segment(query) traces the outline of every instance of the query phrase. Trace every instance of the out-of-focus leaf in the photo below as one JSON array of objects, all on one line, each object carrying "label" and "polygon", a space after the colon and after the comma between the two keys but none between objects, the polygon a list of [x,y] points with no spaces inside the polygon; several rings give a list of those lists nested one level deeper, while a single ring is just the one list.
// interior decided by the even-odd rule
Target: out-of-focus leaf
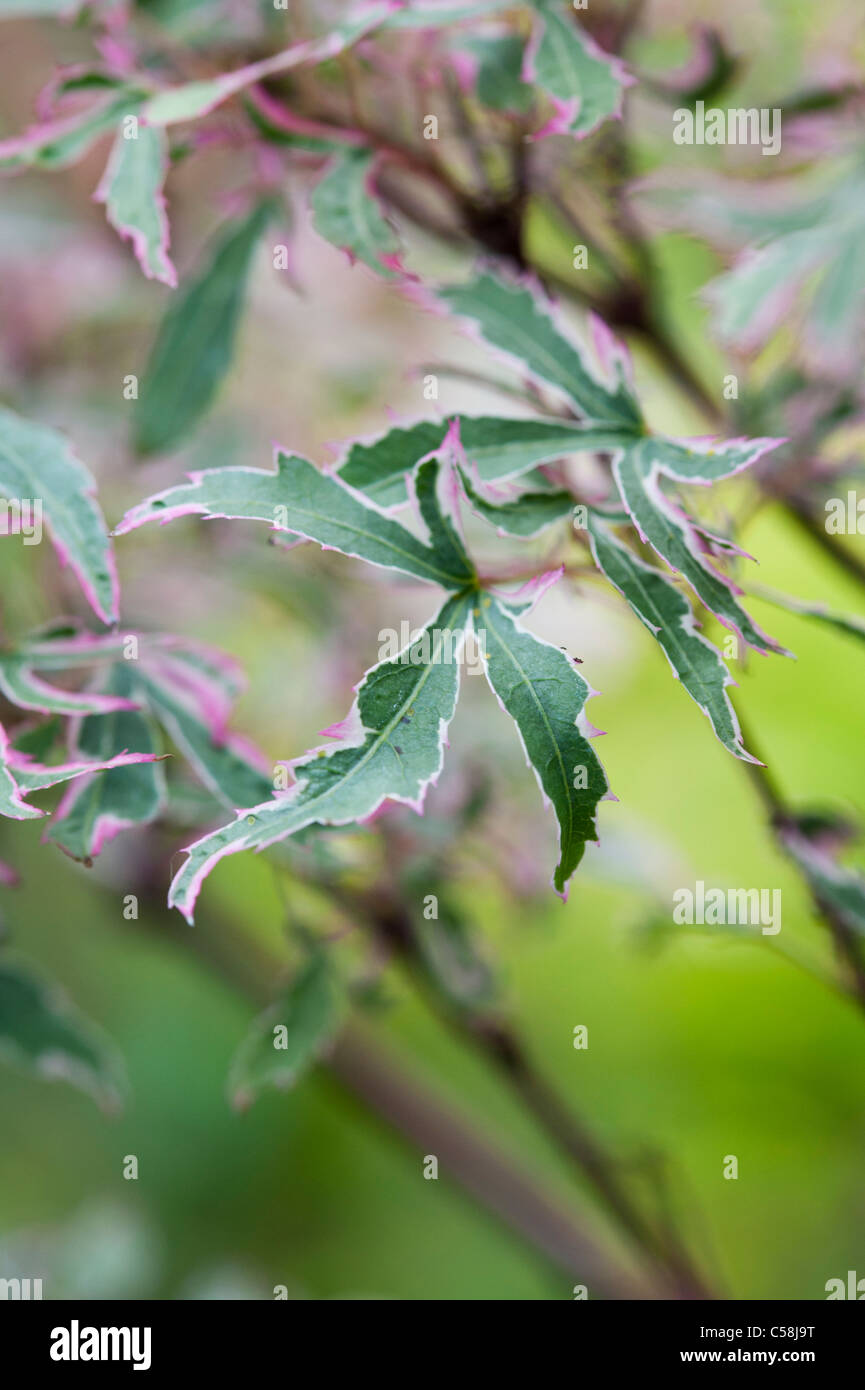
[{"label": "out-of-focus leaf", "polygon": [[142,100],[142,92],[124,87],[120,92],[112,92],[87,109],[53,121],[40,122],[19,135],[0,142],[0,172],[14,172],[28,168],[50,170],[66,168],[84,156],[100,136],[116,127],[124,115],[135,114]]},{"label": "out-of-focus leaf", "polygon": [[803,873],[819,906],[838,918],[852,931],[861,936],[865,935],[865,875],[840,865],[828,852],[792,828],[781,832],[783,842]]},{"label": "out-of-focus leaf", "polygon": [[492,110],[524,113],[529,110],[534,99],[532,87],[522,78],[526,43],[517,34],[503,34],[490,37],[468,37],[459,44],[477,63],[475,92],[482,105]]},{"label": "out-of-focus leaf", "polygon": [[49,788],[72,779],[116,768],[125,768],[135,764],[153,761],[153,755],[139,752],[124,752],[99,760],[78,760],[58,764],[44,765],[10,743],[5,731],[0,726],[0,815],[15,819],[33,819],[42,817],[45,813],[27,802],[26,797],[33,792]]},{"label": "out-of-focus leaf", "polygon": [[63,436],[51,428],[25,419],[4,408],[0,408],[0,496],[23,503],[38,504],[61,560],[72,567],[92,608],[106,624],[117,620],[117,584],[111,545],[102,514],[94,497],[95,485],[90,473],[74,454]]},{"label": "out-of-focus leaf", "polygon": [[156,279],[173,288],[177,283],[176,271],[168,255],[169,231],[163,188],[168,163],[167,142],[164,131],[139,124],[134,138],[125,138],[122,128],[116,137],[103,178],[94,197],[105,204],[108,220],[123,238],[131,241],[137,259],[146,277]]},{"label": "out-of-focus leaf", "polygon": [[[73,858],[87,862],[98,856],[105,844],[124,829],[150,822],[160,813],[164,802],[164,776],[161,762],[151,762],[117,768],[91,777],[82,777],[73,782],[61,801],[45,836]],[[103,761],[120,752],[159,753],[158,736],[152,722],[142,713],[131,709],[85,717],[74,731],[70,743],[70,754],[74,759]],[[120,695],[134,695],[134,677],[128,664],[116,666],[109,672],[106,683],[108,689]]]},{"label": "out-of-focus leaf", "polygon": [[526,285],[510,283],[484,272],[468,282],[447,286],[437,291],[437,297],[455,314],[469,321],[491,347],[506,355],[518,370],[559,390],[584,419],[592,423],[633,431],[642,429],[642,413],[625,377],[624,360],[604,336],[602,345],[607,351],[610,381],[609,386],[591,370],[580,347],[566,336],[564,330],[554,319],[547,305]]},{"label": "out-of-focus leaf", "polygon": [[339,152],[314,189],[311,198],[314,228],[323,238],[347,253],[352,262],[359,260],[385,278],[394,278],[398,270],[399,239],[380,207],[372,178],[376,156],[371,150],[349,148]]},{"label": "out-of-focus leaf", "polygon": [[163,658],[142,661],[136,684],[144,693],[150,710],[188,761],[199,778],[224,806],[233,809],[258,802],[273,791],[273,780],[256,749],[245,740],[228,732],[208,719],[208,697],[202,698],[201,683],[190,682],[189,669],[183,654],[174,653],[170,660]]},{"label": "out-of-focus leaf", "polygon": [[585,705],[591,691],[563,651],[530,633],[491,595],[483,595],[474,610],[474,630],[485,639],[488,680],[504,708],[515,721],[529,764],[533,769],[545,798],[551,802],[559,823],[561,856],[552,881],[557,892],[565,897],[567,883],[582,858],[587,840],[596,840],[595,816],[597,804],[608,792],[607,778],[587,737]]},{"label": "out-of-focus leaf", "polygon": [[252,85],[301,65],[315,65],[335,56],[381,24],[391,10],[388,4],[366,6],[355,16],[349,15],[344,22],[322,38],[299,43],[275,55],[212,79],[196,81],[159,92],[149,100],[144,110],[145,119],[152,125],[167,125],[195,119],[207,114],[229,98]]},{"label": "out-of-focus leaf", "polygon": [[[251,743],[227,730],[234,702],[243,687],[242,672],[233,660],[214,648],[182,638],[135,634],[98,637],[75,629],[54,634],[38,634],[7,659],[19,661],[26,671],[97,667],[111,672],[111,685],[124,694],[87,691],[80,698],[102,713],[113,708],[140,709],[142,720],[149,714],[159,723],[213,796],[229,809],[258,802],[273,790],[272,773],[261,754]],[[131,639],[141,647],[135,660],[126,659],[125,643]],[[40,710],[49,707],[43,691],[53,692],[53,686],[36,690]],[[72,705],[60,712],[80,712]],[[38,757],[36,745],[26,751]],[[206,818],[212,820],[213,803]]]},{"label": "out-of-focus leaf", "polygon": [[470,611],[470,598],[458,596],[449,599],[422,636],[393,660],[384,660],[368,672],[359,688],[356,703],[346,720],[324,732],[340,741],[314,751],[290,766],[296,780],[286,793],[240,813],[234,822],[202,838],[187,850],[188,857],[172,883],[169,899],[190,921],[203,880],[223,857],[248,849],[261,849],[310,825],[344,825],[369,817],[387,798],[403,802],[420,811],[428,786],[437,779],[442,765],[444,740],[457,700],[460,658]]},{"label": "out-of-focus leaf", "polygon": [[36,675],[29,659],[27,651],[22,654],[14,653],[0,656],[0,690],[9,702],[20,708],[61,715],[104,714],[114,710],[135,708],[135,702],[126,697],[99,691],[67,691],[49,684]]},{"label": "out-of-focus leaf", "polygon": [[316,949],[278,1000],[254,1021],[231,1063],[228,1087],[233,1104],[239,1109],[247,1109],[264,1087],[273,1086],[280,1090],[289,1090],[321,1056],[336,1036],[342,1017],[342,993],[324,951]]},{"label": "out-of-focus leaf", "polygon": [[272,201],[260,201],[246,218],[229,226],[202,269],[185,283],[179,294],[174,298],[162,322],[140,386],[133,419],[134,448],[141,457],[163,452],[181,442],[191,431],[209,407],[231,363],[237,329],[244,303],[247,281],[256,245],[274,209]]},{"label": "out-of-focus leaf", "polygon": [[759,586],[751,586],[749,593],[779,608],[836,629],[861,641],[865,639],[865,620],[856,616],[837,613],[818,603],[812,603]]},{"label": "out-of-focus leaf", "polygon": [[643,186],[639,197],[662,223],[698,232],[716,245],[745,248],[730,270],[709,283],[705,295],[713,307],[720,336],[744,352],[760,349],[781,325],[795,322],[799,328],[796,349],[816,374],[847,378],[861,371],[861,350],[865,334],[865,224],[862,167],[856,162],[764,184],[714,180],[712,184],[665,184],[654,179]]},{"label": "out-of-focus leaf", "polygon": [[623,90],[632,81],[623,65],[615,56],[604,53],[586,32],[575,21],[572,9],[560,0],[529,0],[536,19],[523,70],[523,77],[549,94],[555,110],[554,116],[538,135],[567,134],[584,137],[609,118],[621,114]]},{"label": "out-of-focus leaf", "polygon": [[125,1085],[124,1072],[118,1055],[108,1040],[67,1002],[56,986],[48,983],[29,968],[3,956],[0,960],[0,1057],[46,1080],[64,1080],[91,1094],[105,1109],[118,1110]]}]

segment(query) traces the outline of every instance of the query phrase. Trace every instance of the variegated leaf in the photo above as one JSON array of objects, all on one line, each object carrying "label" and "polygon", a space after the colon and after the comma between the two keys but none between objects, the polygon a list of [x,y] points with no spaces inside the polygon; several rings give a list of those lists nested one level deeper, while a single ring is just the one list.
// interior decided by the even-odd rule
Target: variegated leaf
[{"label": "variegated leaf", "polygon": [[169,899],[190,921],[203,880],[223,857],[248,849],[262,849],[310,825],[344,825],[369,817],[387,798],[405,802],[420,811],[428,785],[436,779],[442,766],[444,738],[457,701],[460,659],[470,610],[470,598],[461,595],[450,598],[419,639],[395,657],[372,667],[359,687],[355,706],[346,720],[326,732],[339,740],[289,765],[296,780],[286,793],[238,814],[236,821],[200,839],[187,850],[188,857],[172,883]]},{"label": "variegated leaf", "polygon": [[617,538],[611,525],[596,513],[589,513],[588,531],[592,552],[599,569],[623,596],[664,650],[674,674],[707,717],[721,743],[737,757],[753,761],[743,747],[737,718],[726,691],[734,682],[719,652],[698,630],[696,620],[687,600],[665,572],[648,565]]},{"label": "variegated leaf", "polygon": [[25,505],[46,524],[62,562],[71,565],[93,610],[106,624],[117,620],[117,584],[111,545],[100,509],[94,497],[94,481],[62,435],[48,427],[20,417],[8,409],[0,408],[0,497],[17,502],[23,518]]},{"label": "variegated leaf", "polygon": [[536,15],[535,25],[523,69],[523,78],[550,94],[556,114],[538,134],[571,134],[582,138],[597,128],[604,120],[621,114],[623,90],[632,81],[623,65],[615,56],[604,53],[575,20],[572,7],[561,0],[529,0]]},{"label": "variegated leaf", "polygon": [[661,476],[684,483],[709,483],[746,469],[779,441],[766,439],[728,441],[717,445],[692,445],[648,435],[614,456],[614,472],[621,499],[641,538],[688,581],[703,604],[724,624],[757,650],[783,653],[783,649],[757,626],[738,601],[736,587],[709,563],[698,531],[691,519],[666,496],[658,482]]},{"label": "variegated leaf", "polygon": [[[64,794],[44,838],[57,844],[73,858],[90,863],[121,830],[153,821],[162,809],[165,797],[162,763],[154,761],[115,768],[100,774],[76,779]],[[138,710],[120,709],[112,712],[88,716],[77,723],[70,740],[70,756],[78,760],[104,761],[120,751],[156,755],[160,752],[158,735],[151,720]],[[130,663],[118,663],[107,673],[105,688],[119,697],[135,695],[135,680]]]},{"label": "variegated leaf", "polygon": [[105,204],[108,220],[123,238],[131,241],[138,262],[146,278],[154,278],[173,288],[177,285],[176,271],[168,254],[170,237],[163,190],[168,163],[167,140],[162,130],[139,123],[133,138],[127,138],[123,128],[117,134],[103,178],[95,195],[96,200]]},{"label": "variegated leaf", "polygon": [[371,440],[353,442],[338,467],[341,480],[369,496],[378,506],[389,509],[406,502],[406,477],[419,461],[440,449],[448,433],[458,424],[460,451],[466,463],[476,469],[479,479],[487,482],[505,480],[569,454],[617,448],[632,437],[630,432],[549,419],[449,416],[443,421],[422,420],[406,426],[398,426]]},{"label": "variegated leaf", "polygon": [[266,521],[276,531],[288,532],[377,565],[402,571],[446,588],[459,589],[472,581],[473,572],[467,559],[423,543],[399,523],[383,515],[335,476],[323,473],[302,457],[278,452],[276,472],[243,467],[229,467],[192,474],[189,483],[170,488],[133,508],[120,523],[115,534],[123,534],[151,520],[165,522],[188,514],[216,517]]},{"label": "variegated leaf", "polygon": [[552,881],[557,892],[566,897],[568,881],[583,857],[586,841],[598,839],[594,819],[598,802],[608,794],[607,778],[588,739],[585,706],[591,690],[563,651],[530,633],[495,597],[482,594],[474,610],[474,628],[485,644],[487,677],[501,704],[515,721],[529,764],[533,769],[545,798],[552,804],[560,829],[560,859]]},{"label": "variegated leaf", "polygon": [[311,198],[314,229],[326,240],[346,252],[352,262],[360,261],[385,278],[394,278],[400,268],[398,257],[400,242],[393,228],[380,207],[373,181],[375,153],[367,149],[351,147],[340,151],[314,189]]},{"label": "variegated leaf", "polygon": [[487,343],[508,358],[520,372],[529,372],[534,378],[559,390],[586,422],[637,433],[642,430],[642,414],[625,376],[625,361],[605,327],[597,320],[593,321],[600,354],[605,363],[607,380],[602,380],[590,366],[582,350],[555,319],[551,310],[527,284],[510,283],[484,272],[466,283],[447,286],[437,291],[437,298],[455,314],[467,320]]}]

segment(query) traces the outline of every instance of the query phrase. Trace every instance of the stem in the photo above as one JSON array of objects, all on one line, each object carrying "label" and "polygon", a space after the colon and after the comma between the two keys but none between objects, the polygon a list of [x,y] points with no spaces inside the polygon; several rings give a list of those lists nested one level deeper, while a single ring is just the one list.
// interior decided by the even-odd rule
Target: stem
[{"label": "stem", "polygon": [[[428,1089],[420,1080],[400,1067],[359,1027],[351,1024],[344,1029],[323,1064],[340,1085],[411,1145],[413,1151],[437,1156],[444,1172],[558,1270],[586,1285],[592,1295],[612,1299],[652,1299],[658,1296],[656,1289],[607,1256],[597,1239],[570,1210],[553,1201],[525,1170]],[[226,984],[261,1008],[271,1001],[274,981],[282,974],[282,965],[246,938],[242,939],[224,923],[211,920],[206,929],[186,933],[185,942]],[[164,913],[154,931],[178,945],[181,936],[172,924],[163,923]]]},{"label": "stem", "polygon": [[669,1285],[677,1298],[702,1299],[713,1297],[686,1254],[668,1235],[662,1239],[639,1210],[617,1176],[618,1164],[578,1117],[562,1105],[555,1093],[535,1070],[519,1038],[502,1021],[483,1012],[446,1009],[437,994],[427,988],[419,962],[411,915],[391,889],[380,887],[371,893],[345,898],[355,916],[362,912],[376,936],[403,962],[435,1014],[464,1040],[470,1042],[503,1077],[554,1144],[576,1165],[608,1211],[654,1270],[654,1276]]},{"label": "stem", "polygon": [[865,564],[859,557],[829,534],[820,520],[803,499],[789,496],[782,500],[788,514],[800,528],[815,543],[849,576],[865,588]]},{"label": "stem", "polygon": [[[859,939],[831,903],[824,898],[808,883],[809,891],[817,913],[829,929],[838,952],[847,967],[851,982],[845,989],[865,1011],[865,962],[862,957]],[[796,824],[795,813],[786,801],[767,767],[752,763],[742,762],[743,766],[767,813],[769,823],[776,843],[781,851],[801,873],[801,868],[787,845],[784,832]],[[760,757],[752,730],[748,727],[736,710],[744,742],[755,757]]]}]

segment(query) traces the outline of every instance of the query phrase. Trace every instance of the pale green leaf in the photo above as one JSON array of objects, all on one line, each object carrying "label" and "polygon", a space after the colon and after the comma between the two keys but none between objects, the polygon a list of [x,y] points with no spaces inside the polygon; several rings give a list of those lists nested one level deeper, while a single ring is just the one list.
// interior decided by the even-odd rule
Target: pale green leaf
[{"label": "pale green leaf", "polygon": [[468,499],[475,511],[499,530],[500,534],[512,535],[525,539],[533,537],[549,526],[572,514],[574,510],[574,497],[564,490],[526,491],[514,499],[498,502],[489,500],[475,488],[465,471],[461,470],[462,485]]},{"label": "pale green leaf", "polygon": [[4,957],[0,961],[0,1057],[44,1079],[66,1081],[93,1095],[105,1109],[117,1110],[126,1085],[123,1067],[115,1049],[96,1027],[69,1004],[60,991],[26,966]]},{"label": "pale green leaf", "polygon": [[146,277],[156,279],[173,288],[177,283],[176,271],[168,255],[169,233],[163,190],[168,161],[167,142],[164,132],[159,129],[139,124],[134,138],[126,138],[122,128],[117,134],[103,178],[95,196],[96,200],[105,203],[108,220],[123,238],[131,241],[137,259]]},{"label": "pale green leaf", "polygon": [[549,94],[555,107],[555,116],[540,134],[564,133],[584,137],[606,120],[621,113],[623,90],[631,80],[621,62],[614,56],[603,52],[575,19],[572,7],[561,0],[531,0],[531,7],[537,14],[535,30],[529,46],[524,77]]},{"label": "pale green leaf", "polygon": [[278,1000],[254,1021],[231,1063],[228,1086],[233,1105],[245,1110],[265,1087],[272,1086],[280,1090],[290,1089],[324,1052],[338,1030],[341,1019],[341,992],[324,951],[315,950]]},{"label": "pale green leaf", "polygon": [[65,438],[53,429],[25,419],[0,406],[0,497],[38,504],[62,561],[70,565],[94,611],[106,624],[117,620],[117,585],[111,546],[101,512],[94,498],[95,486],[89,471],[75,456]]},{"label": "pale green leaf", "polygon": [[382,211],[372,184],[372,174],[376,156],[371,150],[353,147],[339,152],[313,191],[311,198],[314,228],[323,238],[347,253],[352,261],[359,260],[384,277],[391,278],[396,275],[395,263],[400,247],[399,239]]}]

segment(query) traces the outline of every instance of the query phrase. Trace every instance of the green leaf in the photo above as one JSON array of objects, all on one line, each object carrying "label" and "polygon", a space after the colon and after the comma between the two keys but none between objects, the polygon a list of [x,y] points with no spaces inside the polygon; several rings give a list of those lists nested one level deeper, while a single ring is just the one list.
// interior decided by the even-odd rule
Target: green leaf
[{"label": "green leaf", "polygon": [[[44,838],[57,844],[74,859],[89,862],[98,856],[105,844],[122,830],[151,822],[162,810],[165,798],[164,777],[161,762],[150,762],[118,768],[90,777],[82,777],[73,782],[59,806]],[[159,753],[158,737],[151,720],[133,709],[85,717],[75,731],[70,748],[70,757],[102,762],[121,752]],[[121,696],[132,696],[135,692],[135,681],[128,662],[111,669],[104,683],[107,690]]]},{"label": "green leaf", "polygon": [[0,172],[14,172],[27,168],[54,170],[68,167],[83,157],[102,135],[115,128],[123,117],[135,113],[144,97],[140,91],[124,87],[118,92],[113,92],[84,111],[53,121],[40,122],[19,135],[0,142]]},{"label": "green leaf", "polygon": [[556,891],[565,897],[569,880],[583,856],[586,840],[597,840],[595,817],[597,803],[608,794],[608,785],[603,769],[586,736],[585,705],[591,691],[563,651],[526,631],[493,595],[484,595],[474,610],[474,625],[479,638],[485,642],[488,679],[501,704],[515,721],[530,766],[534,771],[546,800],[552,803],[560,828],[560,860],[552,880]]},{"label": "green leaf", "polygon": [[43,790],[73,779],[116,768],[122,768],[154,760],[151,754],[125,751],[102,760],[81,760],[60,764],[42,765],[22,748],[10,744],[5,732],[0,725],[0,815],[19,820],[41,818],[45,813],[27,802],[25,798],[33,792]]},{"label": "green leaf", "polygon": [[539,134],[565,133],[582,137],[594,130],[605,120],[621,113],[623,89],[631,80],[621,62],[614,56],[604,53],[584,30],[575,23],[572,8],[559,0],[530,0],[537,17],[523,76],[550,94],[555,108],[555,116]]},{"label": "green leaf", "polygon": [[323,238],[347,253],[352,262],[359,260],[385,278],[395,278],[400,243],[395,231],[381,210],[372,181],[376,155],[370,150],[355,147],[340,151],[314,189],[311,198],[314,228]]},{"label": "green leaf", "polygon": [[188,436],[212,402],[232,360],[237,329],[245,299],[246,285],[256,245],[273,211],[273,202],[263,199],[244,220],[229,225],[201,271],[174,297],[162,322],[143,377],[133,419],[133,444],[140,457],[167,451]]},{"label": "green leaf", "polygon": [[122,1065],[114,1048],[96,1027],[71,1007],[57,988],[47,983],[30,969],[4,958],[0,962],[0,1057],[45,1079],[66,1081],[93,1095],[105,1109],[118,1110],[125,1084]]},{"label": "green leaf", "polygon": [[749,595],[770,603],[779,608],[800,616],[816,621],[861,641],[865,640],[865,619],[852,615],[838,613],[829,609],[825,605],[801,600],[761,586],[749,586]]},{"label": "green leaf", "polygon": [[[763,345],[770,332],[788,312],[795,287],[802,278],[826,262],[826,258],[834,249],[834,238],[823,229],[807,229],[792,233],[746,255],[729,271],[711,282],[704,295],[714,308],[718,332],[721,338],[745,351],[755,350]],[[848,294],[843,301],[849,305]]]},{"label": "green leaf", "polygon": [[202,881],[223,857],[248,849],[262,849],[310,825],[345,825],[367,818],[388,798],[421,808],[428,785],[437,778],[443,762],[443,744],[458,695],[459,665],[470,609],[470,598],[460,595],[449,599],[421,636],[394,659],[384,660],[368,672],[360,686],[354,708],[344,723],[324,732],[342,741],[314,751],[291,767],[297,781],[285,794],[239,814],[234,822],[206,836],[188,848],[188,857],[172,883],[168,903],[179,908],[190,922]]},{"label": "green leaf", "polygon": [[108,220],[123,238],[131,241],[140,266],[147,278],[154,278],[173,288],[177,285],[176,271],[168,255],[169,233],[163,188],[168,162],[167,141],[163,130],[139,124],[135,138],[125,138],[122,128],[117,134],[103,178],[95,195],[96,200],[105,203]]},{"label": "green leaf", "polygon": [[596,513],[589,513],[588,532],[593,556],[599,569],[623,596],[643,623],[655,637],[667,656],[674,674],[710,721],[719,740],[734,756],[753,761],[743,748],[737,717],[725,690],[734,682],[719,652],[699,631],[689,603],[666,574],[648,565],[616,537],[611,526]]},{"label": "green leaf", "polygon": [[438,458],[434,457],[420,464],[414,477],[414,489],[421,517],[428,531],[431,545],[440,562],[454,574],[463,577],[463,585],[474,581],[474,570],[455,525],[443,507],[439,493],[442,480],[446,475],[442,469]]},{"label": "green leaf", "polygon": [[61,715],[81,715],[106,713],[113,709],[130,707],[131,702],[124,698],[93,691],[71,691],[50,685],[35,674],[31,661],[31,653],[25,649],[21,653],[16,652],[0,656],[0,690],[9,702],[20,708]]},{"label": "green leaf", "polygon": [[564,490],[534,491],[524,492],[512,500],[500,502],[489,501],[476,490],[464,470],[460,470],[462,485],[472,508],[498,529],[499,533],[516,536],[526,539],[536,536],[540,531],[572,514],[574,510],[574,497]]},{"label": "green leaf", "polygon": [[341,992],[333,975],[325,951],[316,950],[279,999],[255,1020],[231,1063],[228,1086],[233,1104],[239,1109],[246,1109],[265,1086],[273,1086],[280,1090],[290,1089],[319,1058],[333,1039],[341,1023]]},{"label": "green leaf", "polygon": [[437,295],[454,313],[470,321],[490,345],[507,356],[518,369],[557,389],[587,421],[633,432],[642,430],[642,412],[626,381],[621,359],[611,353],[611,385],[604,384],[590,369],[581,349],[568,338],[538,297],[527,286],[508,283],[484,272],[471,281],[439,289]]},{"label": "green leaf", "polygon": [[420,541],[401,524],[381,514],[343,484],[338,477],[320,472],[307,459],[279,452],[276,472],[242,467],[229,467],[193,474],[189,483],[168,489],[131,509],[115,531],[119,536],[151,520],[166,521],[189,514],[236,519],[266,520],[274,530],[295,534],[376,565],[396,569],[447,588],[460,589],[473,580],[473,570],[465,557],[455,557],[449,546],[440,551]]},{"label": "green leaf", "polygon": [[615,455],[613,469],[620,496],[642,539],[688,581],[703,604],[729,628],[740,634],[744,641],[759,651],[785,654],[783,648],[761,631],[739,604],[734,586],[708,563],[694,523],[664,495],[659,484],[660,475],[685,483],[709,483],[737,472],[755,462],[776,440],[731,441],[712,447],[695,448],[659,437],[646,438]]},{"label": "green leaf", "polygon": [[335,56],[381,24],[389,15],[389,5],[364,6],[358,15],[350,16],[322,38],[301,42],[272,56],[212,79],[199,80],[159,92],[148,101],[143,114],[150,125],[165,125],[196,119],[207,114],[227,99],[252,85],[301,65],[315,65]]},{"label": "green leaf", "polygon": [[597,429],[574,422],[516,418],[449,416],[443,421],[422,420],[411,425],[394,428],[372,440],[353,442],[339,466],[339,477],[387,510],[407,501],[406,478],[420,460],[441,448],[449,431],[458,423],[460,448],[468,464],[474,465],[481,481],[507,480],[538,465],[574,453],[616,448],[631,437],[630,433],[615,429]]},{"label": "green leaf", "polygon": [[69,563],[94,611],[106,624],[117,620],[117,585],[111,546],[101,512],[94,498],[95,485],[89,471],[76,457],[62,435],[50,428],[24,419],[0,406],[0,497],[39,505],[61,560]]},{"label": "green leaf", "polygon": [[525,49],[524,40],[514,33],[491,37],[473,37],[463,40],[460,46],[477,59],[476,95],[481,104],[491,110],[525,113],[529,110],[534,99],[532,88],[522,78]]},{"label": "green leaf", "polygon": [[190,683],[183,679],[188,654],[176,652],[171,659],[142,661],[137,682],[153,715],[164,728],[202,782],[224,806],[232,810],[258,802],[272,793],[273,781],[252,748],[243,740],[216,729],[206,718],[202,701],[190,695]]}]

